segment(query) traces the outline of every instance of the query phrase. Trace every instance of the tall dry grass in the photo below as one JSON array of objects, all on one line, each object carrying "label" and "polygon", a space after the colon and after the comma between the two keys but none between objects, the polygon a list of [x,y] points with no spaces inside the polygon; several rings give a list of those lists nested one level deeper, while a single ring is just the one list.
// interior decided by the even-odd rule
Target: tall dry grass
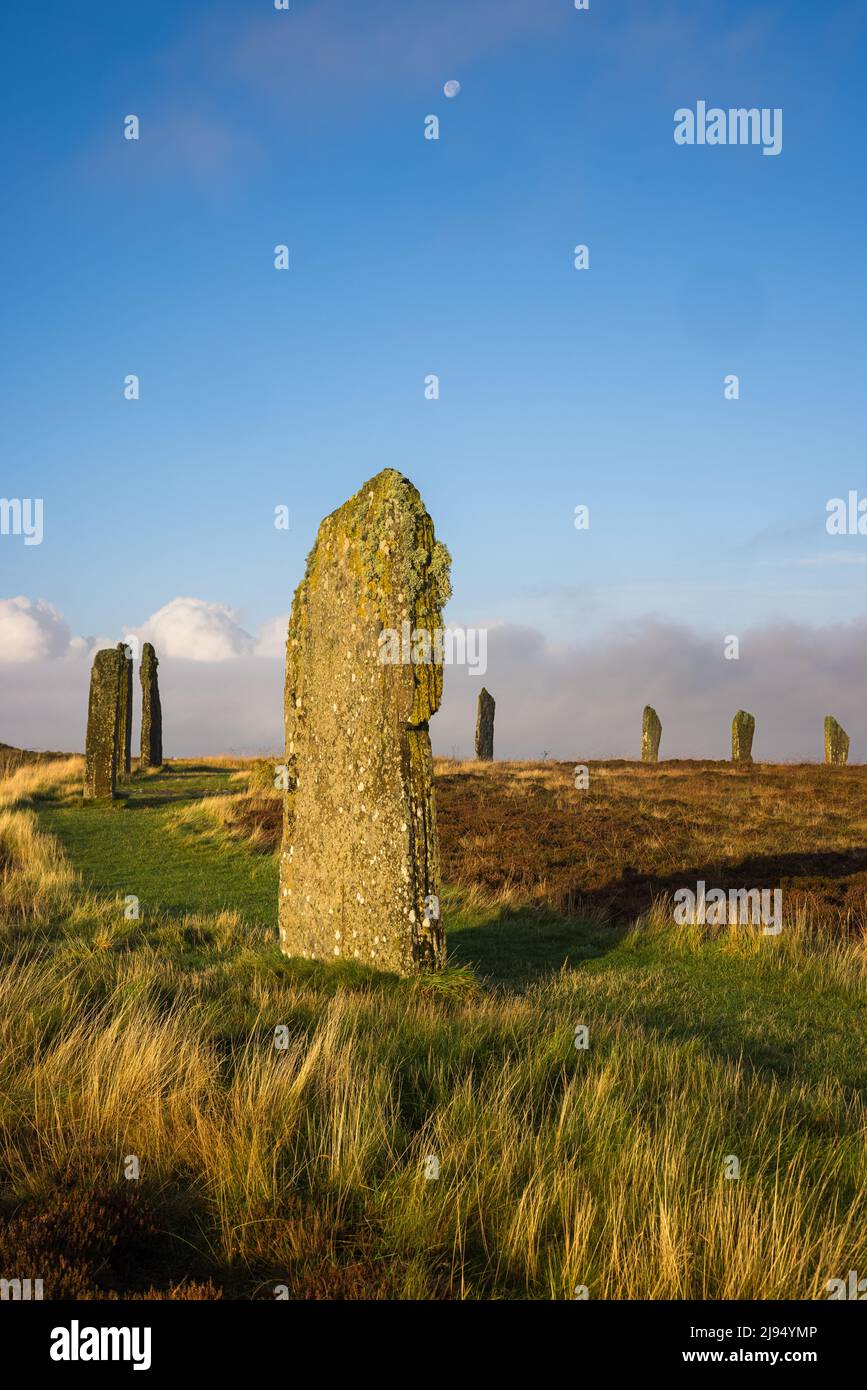
[{"label": "tall dry grass", "polygon": [[[828,1278],[864,1260],[867,1223],[863,1112],[830,1078],[817,1096],[771,1083],[739,1064],[720,1062],[680,1043],[654,1047],[630,1020],[600,1025],[593,1056],[574,1054],[567,1022],[589,1008],[584,987],[565,977],[540,996],[459,1007],[441,1015],[407,995],[380,998],[339,996],[326,1002],[301,987],[281,999],[261,983],[251,989],[260,1024],[227,1061],[214,1041],[194,989],[183,989],[167,1012],[145,998],[131,1003],[132,969],[97,1011],[84,1002],[57,1021],[43,971],[22,965],[3,980],[0,1003],[13,1049],[4,1052],[4,1088],[20,1100],[0,1118],[0,1165],[18,1195],[37,1192],[57,1173],[72,1173],[97,1188],[118,1180],[125,1155],[137,1154],[149,1189],[169,1192],[181,1181],[197,1209],[206,1212],[210,1254],[216,1265],[273,1271],[337,1257],[350,1232],[366,1228],[406,1259],[408,1287],[430,1296],[568,1297],[582,1283],[598,1298],[819,1298]],[[796,1129],[799,1112],[821,1103],[830,1141],[819,1151]],[[284,1053],[274,1050],[271,1026],[288,1010],[313,1012]],[[745,1167],[739,1182],[724,1179],[724,1158],[736,1151]],[[438,1181],[425,1179],[425,1158],[432,1153],[441,1165]]]},{"label": "tall dry grass", "polygon": [[25,806],[31,806],[40,799],[71,793],[81,789],[84,772],[84,757],[72,756],[68,758],[42,762],[26,762],[16,767],[11,773],[0,777],[0,809],[10,810]]},{"label": "tall dry grass", "polygon": [[215,841],[242,841],[255,851],[265,853],[271,852],[279,842],[283,823],[283,796],[278,792],[243,792],[231,794],[210,796],[177,808],[171,815],[170,824],[173,829],[204,835]]}]

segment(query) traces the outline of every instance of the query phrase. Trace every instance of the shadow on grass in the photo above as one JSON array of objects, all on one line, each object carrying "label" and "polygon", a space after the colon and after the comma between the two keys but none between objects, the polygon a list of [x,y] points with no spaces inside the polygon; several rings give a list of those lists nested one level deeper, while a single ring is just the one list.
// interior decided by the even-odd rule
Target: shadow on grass
[{"label": "shadow on grass", "polygon": [[179,790],[156,791],[143,794],[134,793],[125,795],[121,792],[114,804],[120,809],[132,811],[161,808],[170,805],[177,805],[227,794],[225,788],[193,790],[186,788]]},{"label": "shadow on grass", "polygon": [[[529,910],[505,910],[495,907],[467,908],[453,889],[444,905],[448,962],[444,973],[410,978],[414,987],[440,995],[460,998],[474,983],[509,990],[522,990],[540,980],[610,953],[625,935],[628,928]],[[267,965],[277,978],[308,983],[332,993],[339,987],[372,991],[407,987],[400,977],[354,961],[319,961],[283,956],[277,942],[268,948]]]},{"label": "shadow on grass", "polygon": [[508,989],[522,989],[565,968],[576,968],[586,961],[599,958],[613,950],[628,930],[627,926],[608,925],[601,922],[528,909],[461,908],[459,899],[451,903],[451,912],[446,908],[446,924],[448,963],[454,967],[468,967],[491,984]]}]

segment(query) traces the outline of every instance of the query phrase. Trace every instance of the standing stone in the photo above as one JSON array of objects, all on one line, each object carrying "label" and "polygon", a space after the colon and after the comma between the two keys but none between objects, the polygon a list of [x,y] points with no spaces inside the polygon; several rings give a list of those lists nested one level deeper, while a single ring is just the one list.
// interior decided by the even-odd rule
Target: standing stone
[{"label": "standing stone", "polygon": [[142,689],[142,711],[140,756],[139,769],[156,768],[162,766],[162,722],[157,670],[159,665],[152,643],[143,643],[140,667],[140,677]]},{"label": "standing stone", "polygon": [[428,720],[440,705],[443,678],[441,609],[450,595],[448,550],[435,540],[433,523],[415,487],[397,471],[386,468],[322,523],[303,578],[295,594],[288,628],[285,700],[286,761],[288,781],[281,860],[279,918],[281,948],[285,953],[333,961],[348,958],[405,975],[443,967],[445,945],[439,905],[440,869]]},{"label": "standing stone", "polygon": [[740,709],[733,719],[732,728],[732,761],[736,763],[752,763],[751,751],[755,729],[755,716]]},{"label": "standing stone", "polygon": [[120,707],[123,657],[118,649],[104,649],[96,653],[91,673],[86,740],[86,762],[84,792],[85,799],[113,798],[115,794],[119,744]]},{"label": "standing stone", "polygon": [[475,742],[476,758],[480,760],[493,760],[494,719],[495,709],[495,701],[484,687],[479,694]]},{"label": "standing stone", "polygon": [[850,741],[849,736],[833,716],[826,716],[824,722],[825,762],[830,765],[845,765],[848,760]]},{"label": "standing stone", "polygon": [[120,695],[117,778],[123,781],[129,780],[131,773],[131,748],[133,697],[133,664],[130,648],[124,643],[119,643],[117,649],[122,658]]},{"label": "standing stone", "polygon": [[642,749],[641,753],[642,761],[649,762],[657,762],[662,729],[661,722],[655,710],[648,705],[644,707],[642,729]]}]

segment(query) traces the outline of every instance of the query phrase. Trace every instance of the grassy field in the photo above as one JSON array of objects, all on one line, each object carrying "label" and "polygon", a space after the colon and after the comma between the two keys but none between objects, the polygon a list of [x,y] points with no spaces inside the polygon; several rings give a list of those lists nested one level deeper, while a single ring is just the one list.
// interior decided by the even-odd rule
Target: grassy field
[{"label": "grassy field", "polygon": [[[827,1280],[867,1266],[865,837],[867,769],[810,767],[735,769],[723,764],[591,764],[590,790],[576,792],[571,765],[439,763],[437,771],[450,966],[443,976],[404,981],[355,965],[286,960],[275,942],[280,804],[267,767],[213,759],[133,780],[127,796],[109,808],[81,803],[81,759],[11,760],[0,786],[0,1029],[0,1277],[43,1277],[46,1297],[272,1297],[281,1285],[295,1298],[571,1298],[584,1285],[592,1298],[822,1298]],[[717,886],[785,887],[785,929],[775,938],[753,928],[674,927],[668,894],[700,877]]]}]

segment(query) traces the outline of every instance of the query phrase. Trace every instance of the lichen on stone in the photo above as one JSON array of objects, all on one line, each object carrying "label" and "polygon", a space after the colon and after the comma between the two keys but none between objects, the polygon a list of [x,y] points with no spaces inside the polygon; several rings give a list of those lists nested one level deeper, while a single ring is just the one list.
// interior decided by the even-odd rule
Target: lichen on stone
[{"label": "lichen on stone", "polygon": [[745,711],[739,710],[734,717],[732,725],[732,761],[736,763],[748,764],[752,762],[752,747],[755,729],[755,716]]},{"label": "lichen on stone", "polygon": [[825,762],[830,765],[845,765],[848,760],[850,741],[849,736],[835,718],[831,716],[826,716],[824,722]]},{"label": "lichen on stone", "polygon": [[84,797],[88,800],[115,797],[119,749],[121,688],[124,659],[119,649],[102,649],[96,653],[91,672],[86,739]]},{"label": "lichen on stone", "polygon": [[147,642],[143,644],[140,668],[140,679],[142,691],[142,708],[139,770],[161,767],[163,760],[162,737],[162,717],[158,678],[158,662],[153,645]]},{"label": "lichen on stone", "polygon": [[293,601],[287,636],[284,717],[289,790],[285,805],[280,894],[280,939],[285,952],[328,959],[346,955],[401,974],[440,967],[445,956],[442,923],[424,905],[439,898],[439,859],[428,722],[440,705],[443,676],[442,661],[382,663],[379,639],[384,631],[427,631],[433,647],[449,592],[449,557],[414,486],[398,472],[386,468],[322,522]]},{"label": "lichen on stone", "polygon": [[655,710],[648,705],[644,707],[642,725],[642,749],[641,753],[642,761],[649,762],[657,762],[662,729],[661,722]]},{"label": "lichen on stone", "polygon": [[131,745],[133,702],[133,663],[129,647],[122,642],[117,644],[117,649],[121,656],[121,681],[119,715],[118,748],[118,759],[117,774],[118,780],[127,781],[131,774]]},{"label": "lichen on stone", "polygon": [[493,760],[494,737],[495,700],[484,687],[479,694],[475,740],[475,746],[476,758],[480,760]]}]

